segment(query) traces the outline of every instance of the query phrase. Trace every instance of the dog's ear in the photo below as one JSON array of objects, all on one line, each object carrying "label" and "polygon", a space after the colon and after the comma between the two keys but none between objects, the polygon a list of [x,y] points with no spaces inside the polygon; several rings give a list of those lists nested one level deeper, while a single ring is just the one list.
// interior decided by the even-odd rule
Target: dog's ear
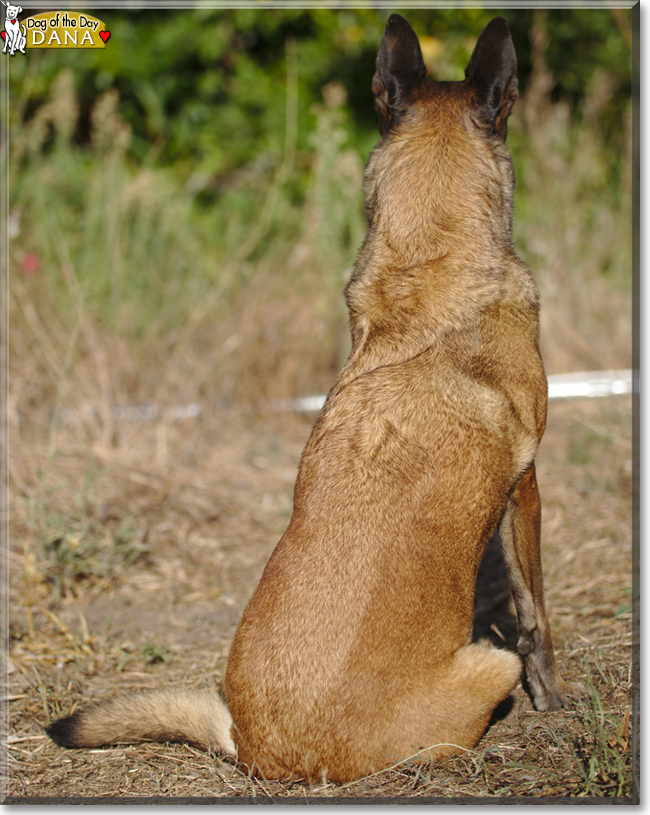
[{"label": "dog's ear", "polygon": [[376,101],[376,105],[379,116],[379,127],[382,137],[398,121],[407,104],[407,98],[412,89],[420,85],[426,76],[426,71],[418,38],[414,31],[407,21],[399,15],[393,13],[388,20],[376,62],[376,71],[372,83],[372,91]]},{"label": "dog's ear", "polygon": [[480,36],[465,72],[466,80],[476,92],[479,107],[478,114],[479,121],[491,131],[496,133],[505,140],[507,133],[507,119],[518,94],[517,67],[516,53],[508,25],[504,17],[497,17],[488,24]]}]

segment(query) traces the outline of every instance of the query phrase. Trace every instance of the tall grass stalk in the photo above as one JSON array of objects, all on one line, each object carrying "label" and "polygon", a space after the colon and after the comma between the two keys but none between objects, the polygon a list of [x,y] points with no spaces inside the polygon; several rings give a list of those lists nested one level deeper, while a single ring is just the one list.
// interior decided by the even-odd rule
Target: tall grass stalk
[{"label": "tall grass stalk", "polygon": [[515,233],[519,252],[535,273],[542,299],[542,351],[549,372],[591,369],[629,367],[631,362],[632,202],[632,137],[631,106],[620,125],[626,147],[622,155],[605,148],[597,123],[613,91],[605,75],[598,71],[579,112],[562,102],[551,104],[549,95],[555,81],[546,64],[545,53],[550,37],[542,10],[531,33],[533,72],[529,78],[527,95],[517,104],[508,135],[517,170]]}]

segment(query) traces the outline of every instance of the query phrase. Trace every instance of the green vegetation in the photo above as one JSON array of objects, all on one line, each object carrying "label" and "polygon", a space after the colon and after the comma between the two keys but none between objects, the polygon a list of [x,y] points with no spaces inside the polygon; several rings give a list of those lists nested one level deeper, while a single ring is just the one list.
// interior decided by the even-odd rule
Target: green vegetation
[{"label": "green vegetation", "polygon": [[[321,99],[321,87],[335,80],[343,84],[350,95],[352,117],[349,133],[364,156],[375,137],[375,118],[368,86],[388,10],[364,9],[243,9],[225,10],[201,8],[179,10],[107,11],[101,15],[112,33],[109,47],[93,52],[42,50],[11,64],[11,85],[28,119],[44,100],[62,67],[73,69],[82,113],[74,132],[78,143],[88,142],[90,112],[99,96],[111,87],[120,93],[122,113],[134,131],[132,154],[142,160],[153,151],[164,164],[174,163],[199,186],[202,175],[208,188],[261,153],[278,159],[282,155],[286,125],[284,89],[288,71],[295,70],[298,151],[308,150],[308,135],[316,123],[313,105]],[[555,101],[562,98],[577,108],[589,93],[606,97],[599,128],[611,139],[618,139],[629,93],[631,28],[629,10],[503,10],[509,21],[519,56],[521,91],[526,93],[541,45],[552,79],[549,89]],[[420,33],[425,58],[433,74],[460,80],[478,33],[499,10],[482,9],[432,10],[408,10],[408,18]]]},{"label": "green vegetation", "polygon": [[[39,358],[61,398],[61,371],[73,371],[112,335],[137,369],[165,358],[169,383],[187,378],[187,359],[209,343],[214,357],[192,373],[194,390],[216,391],[224,398],[285,395],[326,387],[347,351],[346,315],[341,293],[365,231],[361,186],[363,164],[378,134],[369,86],[386,12],[375,10],[197,10],[105,13],[112,35],[106,50],[33,51],[10,62],[10,121],[11,321],[22,333],[14,348],[18,359],[36,344]],[[519,251],[536,273],[548,316],[546,357],[549,369],[628,365],[631,267],[631,201],[630,14],[627,10],[506,11],[519,51],[521,96],[511,123],[510,141],[518,176],[515,225]],[[434,76],[460,79],[477,35],[493,10],[465,9],[453,11],[411,11],[408,16],[421,34],[424,56]],[[142,383],[116,381],[119,364],[110,373],[113,389],[132,399]]]}]

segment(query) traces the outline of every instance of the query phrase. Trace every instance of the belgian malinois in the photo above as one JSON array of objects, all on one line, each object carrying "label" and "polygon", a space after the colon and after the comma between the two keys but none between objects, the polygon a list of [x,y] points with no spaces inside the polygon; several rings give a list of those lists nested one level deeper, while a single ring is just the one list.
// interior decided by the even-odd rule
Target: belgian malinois
[{"label": "belgian malinois", "polygon": [[410,758],[429,761],[476,745],[497,705],[509,695],[521,675],[521,660],[515,653],[471,641],[476,575],[487,541],[498,528],[518,618],[517,652],[524,658],[527,681],[537,710],[553,710],[565,704],[572,690],[558,675],[544,603],[540,557],[540,504],[533,460],[546,423],[547,384],[538,344],[538,297],[530,272],[515,255],[511,233],[513,168],[505,143],[508,117],[517,95],[516,56],[506,20],[497,17],[483,31],[460,83],[428,80],[418,38],[404,18],[392,14],[387,23],[372,82],[382,138],[370,156],[365,177],[365,201],[369,226],[347,293],[353,348],[327,399],[301,458],[290,525],[272,554],[234,636],[225,679],[227,706],[215,692],[174,689],[124,696],[91,706],[49,726],[48,734],[67,747],[90,747],[137,740],[183,740],[235,756],[248,770],[269,779],[352,780]]}]

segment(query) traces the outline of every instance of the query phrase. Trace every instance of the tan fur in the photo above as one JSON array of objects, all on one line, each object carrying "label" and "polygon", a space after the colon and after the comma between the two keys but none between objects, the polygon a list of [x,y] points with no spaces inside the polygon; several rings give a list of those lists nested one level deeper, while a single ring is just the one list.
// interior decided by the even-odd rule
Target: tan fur
[{"label": "tan fur", "polygon": [[533,459],[545,425],[547,385],[538,345],[538,299],[530,273],[513,253],[511,231],[513,169],[505,144],[506,119],[516,96],[514,52],[505,21],[494,21],[482,35],[463,83],[425,81],[418,40],[406,22],[394,14],[388,22],[373,81],[383,138],[370,158],[364,183],[369,230],[347,291],[353,346],[348,360],[335,382],[304,451],[296,483],[293,515],[244,613],[232,645],[225,683],[233,739],[222,737],[228,711],[218,699],[196,698],[179,716],[168,694],[164,706],[153,695],[102,705],[54,727],[53,739],[72,747],[140,738],[185,738],[233,753],[233,740],[243,766],[266,777],[351,780],[415,756],[430,760],[476,745],[497,705],[510,693],[521,672],[519,656],[471,641],[475,579],[487,540],[499,527],[521,628],[518,649],[525,656],[528,679],[537,708],[548,709],[564,704],[570,691],[557,674],[544,606],[539,549],[540,513]]},{"label": "tan fur", "polygon": [[58,743],[71,747],[98,747],[108,744],[150,741],[188,742],[202,748],[235,756],[237,751],[231,737],[232,717],[215,690],[174,689],[156,690],[115,697],[86,707],[49,727],[49,734]]}]

